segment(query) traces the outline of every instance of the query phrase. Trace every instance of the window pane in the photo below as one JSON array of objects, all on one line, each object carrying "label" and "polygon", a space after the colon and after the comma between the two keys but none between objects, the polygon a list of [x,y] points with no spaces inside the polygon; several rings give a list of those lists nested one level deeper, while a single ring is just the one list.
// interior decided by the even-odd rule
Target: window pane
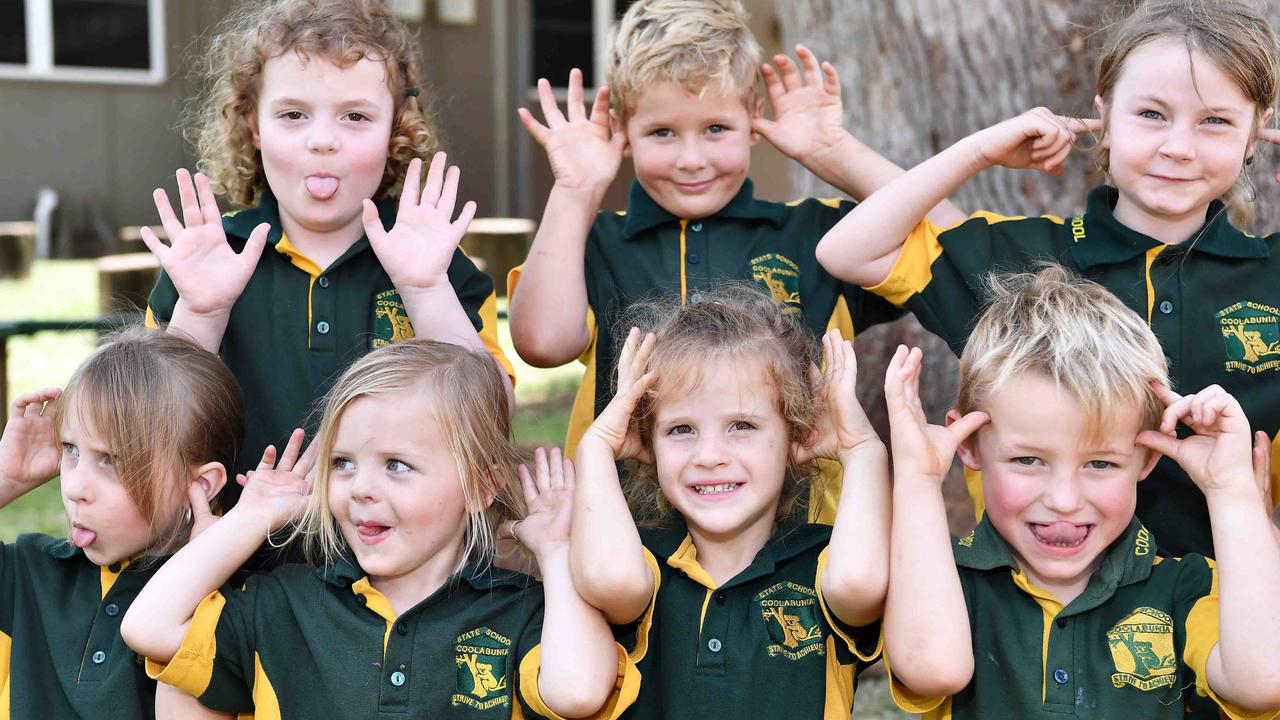
[{"label": "window pane", "polygon": [[25,20],[25,0],[0,0],[0,63],[27,64],[27,59]]},{"label": "window pane", "polygon": [[533,0],[533,80],[544,76],[555,86],[567,86],[569,70],[575,66],[582,69],[587,84],[591,84],[594,73],[592,3],[586,0]]},{"label": "window pane", "polygon": [[147,0],[53,0],[54,62],[55,66],[65,66],[140,69],[150,69],[150,57]]}]

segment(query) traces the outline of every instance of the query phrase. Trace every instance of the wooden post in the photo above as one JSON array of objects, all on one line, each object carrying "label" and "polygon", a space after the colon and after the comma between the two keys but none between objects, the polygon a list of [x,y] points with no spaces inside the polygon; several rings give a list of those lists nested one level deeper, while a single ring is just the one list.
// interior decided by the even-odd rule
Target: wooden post
[{"label": "wooden post", "polygon": [[34,259],[36,223],[25,221],[21,222],[0,222],[0,278],[20,279],[28,276]]},{"label": "wooden post", "polygon": [[159,263],[150,252],[107,255],[96,260],[99,284],[99,312],[104,315],[120,311],[133,311],[145,309],[148,297],[158,277]]},{"label": "wooden post", "polygon": [[488,273],[493,280],[497,295],[505,297],[507,273],[514,267],[524,262],[534,232],[537,226],[534,221],[523,218],[476,218],[471,223],[461,245],[481,270]]}]

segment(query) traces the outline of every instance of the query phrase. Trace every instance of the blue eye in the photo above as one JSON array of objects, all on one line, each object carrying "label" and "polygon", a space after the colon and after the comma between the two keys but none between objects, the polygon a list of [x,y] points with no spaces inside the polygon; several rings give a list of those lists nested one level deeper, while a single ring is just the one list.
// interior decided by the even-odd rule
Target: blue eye
[{"label": "blue eye", "polygon": [[1019,465],[1028,467],[1036,465],[1039,461],[1039,459],[1033,456],[1014,457],[1011,461]]},{"label": "blue eye", "polygon": [[1162,119],[1163,115],[1159,112],[1154,110],[1144,110],[1138,113],[1141,117],[1152,120],[1157,120]]},{"label": "blue eye", "polygon": [[385,468],[390,472],[399,473],[411,471],[413,468],[409,465],[401,460],[392,458],[392,459],[387,460]]},{"label": "blue eye", "polygon": [[335,456],[330,460],[330,465],[333,470],[340,472],[348,472],[354,468],[354,463],[350,458],[342,456]]},{"label": "blue eye", "polygon": [[657,137],[661,138],[665,138],[672,137],[673,133],[670,129],[666,128],[660,128],[653,131],[652,134]]},{"label": "blue eye", "polygon": [[671,427],[667,432],[668,435],[679,435],[690,434],[694,431],[691,426],[687,424],[679,424]]},{"label": "blue eye", "polygon": [[721,124],[714,124],[709,126],[707,130],[710,134],[720,134],[728,131],[727,127]]},{"label": "blue eye", "polygon": [[1211,125],[1230,125],[1230,121],[1224,118],[1217,116],[1213,116],[1206,118],[1204,122]]},{"label": "blue eye", "polygon": [[731,427],[732,430],[752,430],[757,428],[753,423],[742,420],[732,422]]},{"label": "blue eye", "polygon": [[1093,460],[1086,464],[1091,470],[1107,470],[1116,467],[1116,463],[1102,460]]},{"label": "blue eye", "polygon": [[63,453],[72,457],[79,457],[79,450],[77,446],[71,443],[63,442],[62,445]]}]

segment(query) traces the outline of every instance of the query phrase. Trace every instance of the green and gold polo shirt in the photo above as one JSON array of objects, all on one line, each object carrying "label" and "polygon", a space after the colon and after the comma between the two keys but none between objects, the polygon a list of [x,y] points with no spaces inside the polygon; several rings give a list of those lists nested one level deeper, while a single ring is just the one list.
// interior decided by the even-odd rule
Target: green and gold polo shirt
[{"label": "green and gold polo shirt", "polygon": [[[944,231],[925,220],[907,239],[889,277],[871,290],[914,313],[924,327],[944,339],[959,355],[984,305],[983,278],[987,273],[1034,270],[1036,261],[1052,260],[1107,288],[1147,321],[1166,352],[1173,388],[1184,395],[1218,383],[1239,400],[1254,427],[1274,437],[1280,428],[1280,281],[1280,252],[1276,252],[1280,234],[1257,238],[1230,225],[1222,202],[1211,203],[1205,225],[1183,245],[1167,245],[1124,226],[1111,214],[1118,191],[1103,185],[1090,193],[1084,214],[1064,220],[1054,217],[1012,218],[978,212],[965,223]],[[1176,464],[1165,457],[1138,490],[1137,516],[1162,542],[1161,552],[1174,556],[1213,553],[1207,508],[1202,493]],[[970,487],[981,515],[981,483],[971,478]],[[1280,465],[1273,465],[1273,486],[1280,501]]]},{"label": "green and gold polo shirt", "polygon": [[[487,718],[558,717],[544,704],[538,691],[543,604],[541,585],[526,576],[492,567],[468,566],[430,596],[400,616],[357,566],[344,563],[319,569],[299,564],[282,565],[269,573],[252,575],[242,588],[211,593],[198,607],[180,650],[166,666],[146,661],[150,675],[196,696],[206,707],[223,712],[252,712],[256,720],[335,718]],[[613,695],[597,717],[614,718],[623,711],[639,689],[639,675],[619,646],[619,678]]]},{"label": "green and gold polo shirt", "polygon": [[[242,387],[245,404],[245,436],[234,472],[245,472],[255,467],[266,445],[283,446],[295,426],[314,427],[320,411],[314,405],[350,363],[373,348],[415,335],[404,305],[369,243],[363,236],[326,269],[299,252],[282,233],[277,201],[266,191],[259,206],[225,215],[222,223],[232,249],[241,252],[252,230],[263,221],[271,224],[268,246],[233,310],[219,353]],[[510,376],[512,368],[498,344],[496,302],[492,281],[458,249],[447,271],[460,302],[488,349]],[[148,324],[170,321],[178,296],[170,279],[163,272],[149,298]],[[378,203],[379,216],[386,227],[394,226],[397,200],[387,199]],[[225,508],[239,497],[240,487],[232,481],[221,493]]]},{"label": "green and gold polo shirt", "polygon": [[26,533],[13,544],[0,546],[0,719],[78,720],[82,718],[132,720],[154,717],[155,682],[147,678],[141,658],[123,643],[119,630],[122,617],[159,564],[140,563],[98,567],[66,539]]},{"label": "green and gold polo shirt", "polygon": [[662,719],[730,717],[849,719],[858,673],[880,655],[880,623],[860,628],[844,626],[829,610],[823,598],[820,580],[826,561],[831,526],[795,523],[780,529],[743,572],[719,587],[698,562],[696,549],[679,514],[672,513],[672,528],[641,531],[645,554],[655,577],[654,600],[637,623],[617,629],[618,640],[627,648],[644,679],[638,698],[624,719]]},{"label": "green and gold polo shirt", "polygon": [[1033,585],[1021,570],[1003,538],[985,517],[972,534],[955,542],[954,549],[972,633],[974,676],[963,692],[947,698],[916,697],[895,680],[891,686],[895,702],[907,712],[924,713],[926,719],[1009,718],[1060,716],[1087,718],[1219,718],[1219,707],[1230,718],[1270,718],[1274,713],[1251,714],[1222,702],[1209,688],[1206,668],[1211,651],[1218,641],[1219,613],[1217,572],[1212,561],[1196,554],[1173,560],[1155,555],[1155,539],[1135,518],[1105,554],[1082,594],[1064,607],[1051,593]]}]

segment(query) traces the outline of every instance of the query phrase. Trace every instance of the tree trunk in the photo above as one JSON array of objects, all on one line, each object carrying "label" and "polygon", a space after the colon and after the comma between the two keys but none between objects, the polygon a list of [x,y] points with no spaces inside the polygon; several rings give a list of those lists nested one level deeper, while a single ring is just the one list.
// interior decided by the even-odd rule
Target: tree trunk
[{"label": "tree trunk", "polygon": [[[847,126],[858,138],[904,167],[911,167],[973,132],[1042,104],[1060,114],[1092,117],[1096,64],[1108,19],[1121,16],[1133,3],[1104,0],[783,0],[776,11],[785,48],[801,42],[835,65],[840,74]],[[1062,176],[997,168],[981,173],[951,198],[966,211],[982,209],[1009,215],[1072,215],[1081,212],[1088,190],[1102,180],[1090,153],[1083,148],[1070,159]],[[946,346],[909,319],[870,331],[859,337],[860,394],[878,428],[885,432],[882,383],[884,369],[898,342],[923,347],[927,362],[921,381],[926,413],[937,423],[956,397],[956,361]],[[1253,232],[1280,231],[1280,189],[1274,184],[1275,152],[1261,146],[1251,171],[1259,190]],[[966,532],[974,520],[959,472],[953,471],[946,487],[953,532]],[[797,195],[831,195],[833,190],[797,166],[792,178]],[[1268,3],[1265,10],[1274,27],[1280,26],[1280,4]]]}]

